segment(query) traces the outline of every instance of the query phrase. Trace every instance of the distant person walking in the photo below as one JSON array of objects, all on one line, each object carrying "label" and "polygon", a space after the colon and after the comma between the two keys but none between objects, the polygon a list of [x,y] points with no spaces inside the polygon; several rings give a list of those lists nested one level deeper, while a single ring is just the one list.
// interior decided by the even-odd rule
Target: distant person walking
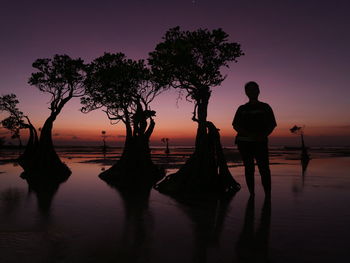
[{"label": "distant person walking", "polygon": [[270,106],[266,103],[260,102],[258,98],[260,92],[259,85],[255,82],[252,81],[245,84],[245,92],[249,99],[249,102],[243,105],[238,108],[233,120],[232,125],[237,132],[237,134],[235,142],[241,155],[245,168],[245,176],[247,185],[251,195],[255,195],[254,184],[254,174],[255,170],[254,159],[256,160],[261,177],[262,183],[266,196],[271,196],[271,175],[269,166],[268,145],[268,137],[272,132],[276,126],[274,114]]}]

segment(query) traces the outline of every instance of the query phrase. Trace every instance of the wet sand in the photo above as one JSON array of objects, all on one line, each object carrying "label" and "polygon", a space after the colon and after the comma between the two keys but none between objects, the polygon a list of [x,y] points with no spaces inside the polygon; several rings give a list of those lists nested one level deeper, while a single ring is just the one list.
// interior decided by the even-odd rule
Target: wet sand
[{"label": "wet sand", "polygon": [[[251,200],[244,182],[243,169],[236,149],[225,149],[231,172],[243,188],[233,198],[225,200],[216,200],[179,202],[154,190],[142,193],[130,191],[121,191],[110,187],[97,177],[101,170],[108,168],[120,155],[120,149],[113,149],[104,156],[98,148],[65,148],[57,150],[72,171],[72,175],[66,182],[53,189],[43,192],[36,189],[30,189],[26,181],[20,178],[22,169],[11,162],[18,153],[14,150],[0,150],[0,218],[0,262],[57,262],[276,262],[346,262],[348,258],[350,229],[348,225],[350,220],[350,158],[348,149],[324,148],[311,150],[311,160],[303,173],[299,157],[299,151],[276,148],[271,150],[272,192],[271,201],[264,199],[258,171],[256,175],[257,192],[255,200]],[[168,173],[175,171],[191,153],[191,148],[171,149],[171,156],[165,157],[162,148],[152,150],[155,161],[164,167]]]}]

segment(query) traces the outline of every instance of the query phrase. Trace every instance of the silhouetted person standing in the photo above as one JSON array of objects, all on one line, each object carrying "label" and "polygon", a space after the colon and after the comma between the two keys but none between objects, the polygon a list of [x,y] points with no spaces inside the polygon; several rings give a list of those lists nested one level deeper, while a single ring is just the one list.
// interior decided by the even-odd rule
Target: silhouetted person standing
[{"label": "silhouetted person standing", "polygon": [[249,99],[249,102],[239,107],[232,122],[233,128],[237,131],[236,142],[245,167],[245,176],[247,185],[251,195],[254,195],[254,174],[255,170],[254,159],[256,160],[261,177],[263,187],[266,195],[270,196],[271,192],[271,176],[269,167],[268,144],[268,137],[276,126],[275,118],[271,107],[267,104],[259,101],[258,98],[260,91],[259,86],[256,82],[250,81],[245,86],[245,92]]}]

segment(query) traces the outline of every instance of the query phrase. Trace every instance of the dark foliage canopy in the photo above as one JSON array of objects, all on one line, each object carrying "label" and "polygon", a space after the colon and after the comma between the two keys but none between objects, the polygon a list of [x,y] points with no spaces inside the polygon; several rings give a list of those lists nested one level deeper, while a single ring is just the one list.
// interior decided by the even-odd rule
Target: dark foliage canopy
[{"label": "dark foliage canopy", "polygon": [[228,62],[235,61],[239,57],[243,55],[239,44],[228,41],[228,35],[222,29],[218,29],[210,31],[206,29],[199,29],[195,31],[181,31],[179,27],[175,27],[168,30],[163,38],[163,42],[159,43],[156,47],[154,51],[149,54],[149,63],[159,83],[186,90],[189,97],[194,100],[198,100],[199,94],[202,88],[208,88],[220,85],[225,78],[220,71],[221,66],[228,67]]},{"label": "dark foliage canopy", "polygon": [[38,71],[32,74],[28,82],[32,85],[37,87],[40,91],[51,94],[50,107],[49,109],[54,113],[58,114],[66,102],[67,102],[73,97],[79,97],[83,95],[84,89],[82,84],[85,77],[85,66],[83,60],[79,58],[74,60],[67,55],[59,55],[55,54],[52,60],[51,58],[37,59],[32,66]]},{"label": "dark foliage canopy", "polygon": [[18,109],[17,105],[19,102],[15,94],[7,94],[0,97],[0,112],[6,112],[10,115],[9,116],[1,121],[1,125],[6,129],[7,129],[11,132],[11,136],[13,139],[18,138],[20,138],[20,130],[24,128],[27,128],[28,125],[25,123],[24,118],[26,118],[23,113]]},{"label": "dark foliage canopy", "polygon": [[122,53],[105,53],[104,55],[94,60],[87,68],[87,77],[84,83],[85,87],[86,95],[80,99],[83,106],[81,111],[86,113],[96,109],[103,108],[110,120],[114,123],[120,121],[127,123],[131,123],[132,119],[141,107],[149,119],[156,114],[150,109],[149,104],[161,92],[161,88],[156,85],[152,79],[152,75],[150,71],[146,66],[143,60],[136,61],[129,59]]},{"label": "dark foliage canopy", "polygon": [[0,111],[6,111],[11,113],[12,112],[16,110],[18,110],[17,107],[17,105],[19,102],[15,94],[7,94],[0,97]]}]

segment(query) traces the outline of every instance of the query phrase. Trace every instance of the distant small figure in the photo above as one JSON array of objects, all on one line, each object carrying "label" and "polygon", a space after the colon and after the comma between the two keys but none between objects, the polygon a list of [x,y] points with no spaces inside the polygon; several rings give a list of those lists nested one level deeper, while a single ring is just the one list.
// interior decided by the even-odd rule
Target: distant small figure
[{"label": "distant small figure", "polygon": [[290,129],[291,133],[299,135],[300,133],[301,139],[301,160],[303,176],[304,176],[306,170],[310,159],[310,155],[309,154],[306,146],[304,140],[304,127],[300,127],[295,125]]},{"label": "distant small figure", "polygon": [[247,185],[251,195],[255,195],[254,180],[254,176],[255,168],[254,159],[256,160],[261,177],[262,183],[266,196],[271,196],[271,175],[269,166],[268,143],[268,137],[277,125],[275,119],[273,111],[269,105],[258,100],[259,92],[260,94],[259,86],[256,82],[250,81],[245,86],[245,92],[249,99],[249,102],[239,107],[234,117],[232,124],[237,133],[235,142],[241,155],[245,168],[245,176]]},{"label": "distant small figure", "polygon": [[305,146],[304,137],[304,127],[300,127],[295,125],[290,129],[291,133],[296,134],[300,134],[301,138],[301,147],[302,153],[301,158],[304,159],[308,159],[310,158],[308,153],[307,151],[307,147]]},{"label": "distant small figure", "polygon": [[107,149],[106,142],[107,134],[106,136],[106,131],[102,131],[101,133],[102,133],[101,137],[103,138],[103,144],[102,149],[103,153],[106,153]]},{"label": "distant small figure", "polygon": [[170,153],[169,144],[169,138],[163,138],[160,140],[164,143],[166,143],[165,155],[166,153],[167,157]]}]

